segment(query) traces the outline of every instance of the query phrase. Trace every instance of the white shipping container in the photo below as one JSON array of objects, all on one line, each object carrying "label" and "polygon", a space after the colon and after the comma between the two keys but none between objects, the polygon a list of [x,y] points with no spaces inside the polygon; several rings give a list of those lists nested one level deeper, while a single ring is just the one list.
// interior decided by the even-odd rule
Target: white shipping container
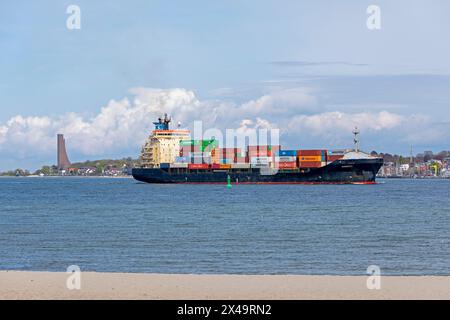
[{"label": "white shipping container", "polygon": [[250,162],[253,166],[253,164],[263,164],[268,165],[270,161],[271,163],[272,161],[272,157],[252,157],[250,158]]},{"label": "white shipping container", "polygon": [[296,157],[294,156],[276,156],[275,158],[275,162],[294,162],[296,161]]},{"label": "white shipping container", "polygon": [[268,163],[266,164],[256,163],[252,163],[250,166],[253,168],[260,168],[269,169],[270,167]]},{"label": "white shipping container", "polygon": [[198,157],[211,157],[211,152],[190,152],[189,155],[189,157],[193,158]]},{"label": "white shipping container", "polygon": [[236,164],[231,164],[231,168],[240,169],[246,169],[250,168],[250,164],[248,163],[234,163]]},{"label": "white shipping container", "polygon": [[172,163],[171,165],[170,163],[170,168],[188,168],[188,163]]},{"label": "white shipping container", "polygon": [[346,150],[328,150],[327,153],[329,155],[344,155],[346,152]]},{"label": "white shipping container", "polygon": [[269,168],[269,164],[268,163],[264,164],[260,163],[252,163],[251,166],[253,168]]},{"label": "white shipping container", "polygon": [[190,157],[189,160],[190,163],[198,164],[203,163],[209,163],[207,164],[211,163],[211,157]]}]

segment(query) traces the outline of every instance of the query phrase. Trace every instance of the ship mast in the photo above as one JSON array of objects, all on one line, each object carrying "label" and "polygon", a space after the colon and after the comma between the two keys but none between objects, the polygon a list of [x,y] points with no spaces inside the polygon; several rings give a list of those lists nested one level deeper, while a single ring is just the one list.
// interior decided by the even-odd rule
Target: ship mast
[{"label": "ship mast", "polygon": [[167,128],[168,130],[169,128],[169,124],[171,121],[171,117],[168,117],[167,113],[164,114],[164,118],[163,122],[164,124]]},{"label": "ship mast", "polygon": [[156,130],[169,130],[169,125],[171,121],[171,117],[166,114],[168,113],[165,113],[164,116],[164,118],[159,117],[158,120],[158,122],[153,122],[154,125]]},{"label": "ship mast", "polygon": [[354,138],[355,152],[359,152],[359,136],[357,136],[361,133],[360,132],[358,128],[359,127],[355,127],[353,131],[351,132],[354,134]]}]

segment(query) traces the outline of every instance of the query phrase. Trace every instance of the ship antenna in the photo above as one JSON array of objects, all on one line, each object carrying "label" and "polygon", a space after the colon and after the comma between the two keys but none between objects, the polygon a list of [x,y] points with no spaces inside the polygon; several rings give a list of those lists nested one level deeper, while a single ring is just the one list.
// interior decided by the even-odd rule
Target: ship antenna
[{"label": "ship antenna", "polygon": [[355,127],[353,131],[354,136],[355,152],[359,152],[359,139],[358,134],[359,136],[360,132],[358,128],[359,127]]}]

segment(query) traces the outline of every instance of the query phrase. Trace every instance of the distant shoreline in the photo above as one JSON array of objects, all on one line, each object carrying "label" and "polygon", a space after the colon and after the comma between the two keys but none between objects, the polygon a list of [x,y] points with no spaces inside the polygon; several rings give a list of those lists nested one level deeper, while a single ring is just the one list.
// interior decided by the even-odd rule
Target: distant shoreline
[{"label": "distant shoreline", "polygon": [[0,178],[19,178],[17,179],[24,178],[102,178],[121,179],[131,179],[134,177],[130,176],[45,176],[31,175],[29,176],[17,176],[19,177],[13,176],[0,176]]},{"label": "distant shoreline", "polygon": [[450,299],[450,276],[381,276],[381,288],[369,290],[367,286],[367,276],[320,276],[298,275],[204,275],[182,274],[145,274],[81,272],[81,290],[68,290],[66,284],[69,274],[62,272],[40,272],[0,271],[0,299],[227,299],[267,299],[271,300],[284,299]]},{"label": "distant shoreline", "polygon": [[[46,176],[31,175],[27,176],[0,176],[0,180],[2,178],[18,178],[16,179],[25,178],[89,178],[91,179],[96,178],[119,179],[133,179],[133,176],[78,176],[72,176],[68,175],[64,176]],[[403,177],[377,177],[376,180],[381,180],[379,179],[388,180],[424,180],[428,181],[433,180],[449,180],[450,182],[450,178],[436,177],[417,178]]]}]

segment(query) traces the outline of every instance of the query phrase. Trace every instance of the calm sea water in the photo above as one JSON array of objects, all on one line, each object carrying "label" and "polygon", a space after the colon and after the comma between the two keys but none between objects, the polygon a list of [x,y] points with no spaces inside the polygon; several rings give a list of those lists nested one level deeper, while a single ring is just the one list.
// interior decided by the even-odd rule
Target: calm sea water
[{"label": "calm sea water", "polygon": [[76,264],[86,271],[182,273],[304,274],[365,274],[368,265],[379,265],[383,274],[421,275],[426,274],[450,275],[450,180],[381,180],[379,185],[240,185],[227,189],[225,185],[155,185],[139,183],[131,179],[85,178],[0,178],[0,269],[64,271],[69,265]]}]

